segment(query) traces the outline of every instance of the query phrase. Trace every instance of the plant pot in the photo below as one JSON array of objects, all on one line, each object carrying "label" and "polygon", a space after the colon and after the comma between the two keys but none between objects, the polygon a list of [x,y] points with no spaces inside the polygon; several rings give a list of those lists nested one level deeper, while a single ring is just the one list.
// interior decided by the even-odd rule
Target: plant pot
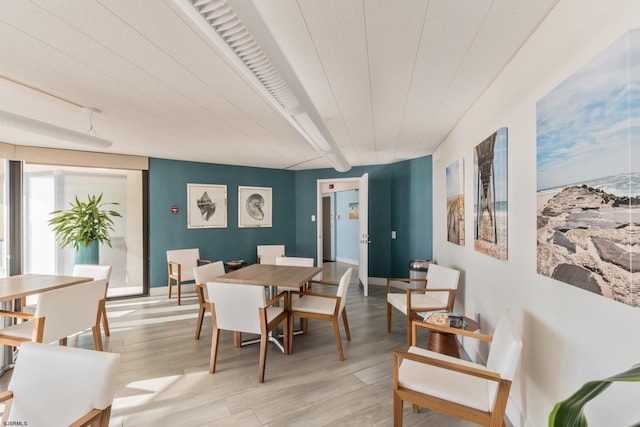
[{"label": "plant pot", "polygon": [[86,246],[81,244],[78,250],[74,251],[74,264],[99,264],[99,245],[97,240],[93,240],[91,244]]}]

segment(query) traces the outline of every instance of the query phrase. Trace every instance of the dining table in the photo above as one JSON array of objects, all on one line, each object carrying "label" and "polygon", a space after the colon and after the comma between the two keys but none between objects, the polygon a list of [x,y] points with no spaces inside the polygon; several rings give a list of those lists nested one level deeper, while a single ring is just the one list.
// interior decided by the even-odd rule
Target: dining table
[{"label": "dining table", "polygon": [[[257,263],[241,268],[217,277],[216,281],[231,283],[235,283],[239,285],[256,285],[263,286],[268,288],[269,298],[274,298],[277,294],[277,287],[280,286],[291,288],[300,287],[322,272],[322,267],[306,267],[268,264],[263,264]],[[268,340],[273,343],[283,352],[285,352],[284,346],[279,340],[277,334],[270,333]],[[259,340],[250,340],[242,342],[241,345],[246,345],[255,343],[260,341]]]},{"label": "dining table", "polygon": [[[18,311],[21,309],[22,299],[32,295],[36,295],[53,290],[82,283],[88,282],[94,279],[90,277],[81,277],[60,275],[40,274],[22,274],[0,278],[0,303],[3,310],[10,311]],[[13,348],[6,345],[3,354],[3,358],[0,369],[0,376],[13,366]],[[11,318],[5,317],[6,327],[12,322]]]}]

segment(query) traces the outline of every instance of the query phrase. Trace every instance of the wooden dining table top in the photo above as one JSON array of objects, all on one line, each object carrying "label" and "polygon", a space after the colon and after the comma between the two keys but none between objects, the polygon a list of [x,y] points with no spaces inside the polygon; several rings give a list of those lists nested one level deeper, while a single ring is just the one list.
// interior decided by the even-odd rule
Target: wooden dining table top
[{"label": "wooden dining table top", "polygon": [[305,267],[264,264],[253,264],[246,267],[238,269],[220,276],[215,279],[217,281],[233,283],[241,283],[268,286],[275,286],[294,287],[299,286],[310,280],[319,273],[323,271],[321,267]]},{"label": "wooden dining table top", "polygon": [[38,294],[56,289],[92,281],[92,277],[82,277],[55,275],[36,274],[24,274],[0,278],[0,302],[19,299],[28,296]]}]

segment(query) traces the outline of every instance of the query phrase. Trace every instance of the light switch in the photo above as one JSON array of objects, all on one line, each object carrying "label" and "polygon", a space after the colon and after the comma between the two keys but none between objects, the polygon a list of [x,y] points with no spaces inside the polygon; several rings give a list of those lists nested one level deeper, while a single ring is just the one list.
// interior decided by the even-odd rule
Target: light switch
[{"label": "light switch", "polygon": [[396,239],[396,231],[391,231],[391,237],[392,239]]},{"label": "light switch", "polygon": [[314,222],[316,221],[316,216],[314,215],[311,216],[311,221]]}]

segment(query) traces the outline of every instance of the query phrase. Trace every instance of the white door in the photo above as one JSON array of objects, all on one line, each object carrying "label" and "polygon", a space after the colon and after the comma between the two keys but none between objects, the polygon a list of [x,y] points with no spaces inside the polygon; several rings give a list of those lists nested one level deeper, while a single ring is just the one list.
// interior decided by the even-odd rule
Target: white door
[{"label": "white door", "polygon": [[368,230],[368,174],[365,173],[359,180],[359,239],[359,265],[358,269],[359,273],[359,278],[364,290],[364,296],[368,296],[368,246],[370,242]]}]

